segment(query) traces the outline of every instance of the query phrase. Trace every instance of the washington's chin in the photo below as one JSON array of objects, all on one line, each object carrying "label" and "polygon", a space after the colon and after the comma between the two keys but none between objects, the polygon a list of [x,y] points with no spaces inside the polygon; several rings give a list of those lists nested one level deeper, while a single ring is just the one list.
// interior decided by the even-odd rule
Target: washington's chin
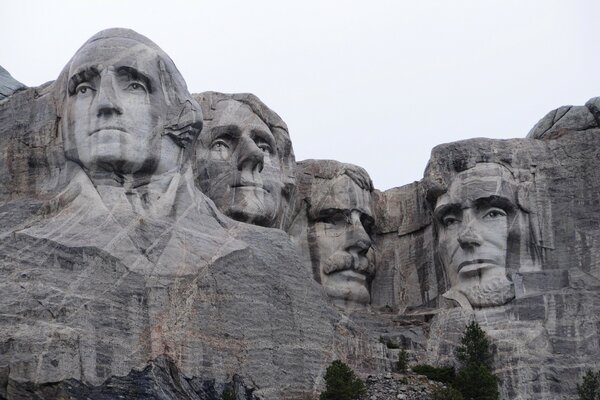
[{"label": "washington's chin", "polygon": [[352,270],[346,270],[329,274],[324,280],[323,285],[327,294],[333,300],[335,304],[347,308],[362,308],[370,303],[370,294],[367,285],[367,279],[365,275]]}]

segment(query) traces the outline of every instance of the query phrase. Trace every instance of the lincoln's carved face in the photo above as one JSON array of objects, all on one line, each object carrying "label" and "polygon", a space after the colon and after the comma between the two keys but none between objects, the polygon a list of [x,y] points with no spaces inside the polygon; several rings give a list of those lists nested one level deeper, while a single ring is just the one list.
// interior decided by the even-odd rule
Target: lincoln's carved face
[{"label": "lincoln's carved face", "polygon": [[213,120],[201,134],[197,146],[196,175],[201,190],[211,198],[222,212],[237,220],[264,226],[273,226],[281,211],[282,203],[282,192],[284,188],[284,177],[274,136],[268,126],[246,105],[235,100],[222,100],[216,104]]},{"label": "lincoln's carved face", "polygon": [[159,75],[156,51],[143,44],[127,38],[112,38],[91,42],[78,51],[71,64],[68,77],[68,95],[66,101],[66,114],[65,151],[67,158],[77,162],[89,171],[104,170],[125,174],[140,172],[154,172],[161,156],[160,132],[164,125],[165,101],[163,93],[159,88]]},{"label": "lincoln's carved face", "polygon": [[468,299],[472,306],[481,307],[504,304],[515,296],[511,283],[506,276],[506,264],[508,245],[509,224],[514,223],[514,216],[517,209],[516,200],[516,186],[508,170],[498,164],[484,163],[457,175],[450,185],[447,193],[438,198],[434,213],[438,229],[438,253],[447,273],[452,289],[461,293]]},{"label": "lincoln's carved face", "polygon": [[373,221],[370,203],[372,194],[367,190],[361,188],[346,175],[341,175],[319,190],[326,193],[311,212],[312,217],[309,226],[308,244],[311,252],[311,258],[318,261],[318,278],[330,297],[342,303],[350,303],[370,304],[369,283],[369,278],[373,271],[368,259],[367,254],[371,248],[370,234]]}]

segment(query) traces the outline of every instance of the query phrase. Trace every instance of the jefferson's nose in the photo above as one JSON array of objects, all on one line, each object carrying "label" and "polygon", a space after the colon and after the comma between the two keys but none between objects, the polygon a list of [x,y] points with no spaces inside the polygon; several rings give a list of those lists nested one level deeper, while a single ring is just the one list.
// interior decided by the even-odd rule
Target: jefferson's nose
[{"label": "jefferson's nose", "polygon": [[96,94],[97,112],[98,117],[114,115],[121,115],[123,112],[115,87],[115,81],[114,77],[110,72],[101,76],[100,85]]},{"label": "jefferson's nose", "polygon": [[257,169],[260,173],[263,168],[264,156],[263,152],[250,137],[242,136],[239,141],[238,146],[238,155],[237,168],[241,171],[245,169],[253,172]]}]

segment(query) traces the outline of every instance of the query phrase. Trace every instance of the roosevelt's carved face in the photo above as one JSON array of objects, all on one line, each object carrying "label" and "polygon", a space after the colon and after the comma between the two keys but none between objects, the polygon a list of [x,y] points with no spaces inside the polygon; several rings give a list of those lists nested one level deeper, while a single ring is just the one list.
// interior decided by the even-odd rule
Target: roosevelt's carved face
[{"label": "roosevelt's carved face", "polygon": [[68,94],[66,101],[66,114],[65,151],[67,158],[79,163],[86,169],[91,171],[104,170],[125,174],[143,171],[154,172],[159,162],[161,153],[160,132],[164,123],[165,101],[163,93],[160,89],[158,65],[156,61],[156,52],[145,45],[129,39],[121,38],[114,38],[92,42],[81,49],[74,58],[69,71]]},{"label": "roosevelt's carved face", "polygon": [[513,217],[516,210],[514,183],[509,180],[508,173],[504,168],[496,164],[479,164],[472,169],[460,173],[452,182],[447,193],[440,197],[437,201],[434,213],[438,229],[438,253],[447,273],[452,288],[466,296],[472,306],[481,307],[504,304],[515,296],[511,283],[506,276],[506,263],[508,243],[509,224],[514,222]]},{"label": "roosevelt's carved face", "polygon": [[311,253],[311,259],[318,264],[318,278],[329,296],[336,302],[347,307],[348,303],[370,304],[369,279],[373,272],[367,256],[371,246],[370,234],[373,223],[372,213],[370,204],[371,198],[371,193],[361,188],[345,174],[336,178],[327,185],[318,189],[322,192],[317,194],[322,200],[312,206],[315,208],[311,211],[312,219],[309,223],[308,245]]},{"label": "roosevelt's carved face", "polygon": [[197,147],[196,171],[198,184],[203,192],[211,198],[222,212],[236,220],[270,227],[274,225],[281,211],[284,185],[284,178],[274,137],[270,129],[246,104],[233,100],[225,100],[217,103],[214,117],[209,126],[201,133]]}]

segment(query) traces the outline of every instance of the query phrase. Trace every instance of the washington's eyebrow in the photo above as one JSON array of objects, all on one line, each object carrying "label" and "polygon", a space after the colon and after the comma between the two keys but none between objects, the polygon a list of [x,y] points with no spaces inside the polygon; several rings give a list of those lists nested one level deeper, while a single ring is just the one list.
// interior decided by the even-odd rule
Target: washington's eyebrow
[{"label": "washington's eyebrow", "polygon": [[69,95],[73,95],[77,87],[80,83],[90,81],[99,75],[99,71],[94,67],[88,67],[78,72],[71,76],[68,83],[68,91]]},{"label": "washington's eyebrow", "polygon": [[266,131],[262,129],[253,129],[252,128],[251,133],[253,139],[258,138],[264,140],[273,148],[275,147],[275,141],[273,135],[269,132]]},{"label": "washington's eyebrow", "polygon": [[152,85],[151,80],[149,76],[132,67],[126,66],[120,66],[117,70],[117,74],[120,76],[125,76],[134,81],[139,81],[143,83],[146,87],[148,92],[152,92]]}]

